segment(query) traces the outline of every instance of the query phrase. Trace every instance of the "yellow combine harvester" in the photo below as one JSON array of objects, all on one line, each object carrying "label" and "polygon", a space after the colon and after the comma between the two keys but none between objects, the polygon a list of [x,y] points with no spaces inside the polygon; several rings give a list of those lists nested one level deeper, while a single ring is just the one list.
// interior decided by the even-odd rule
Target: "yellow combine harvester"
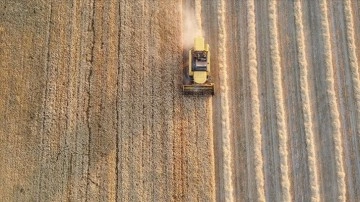
[{"label": "yellow combine harvester", "polygon": [[210,69],[210,56],[209,45],[204,43],[204,37],[196,37],[194,41],[194,47],[189,50],[189,65],[183,88],[184,94],[210,94],[214,95],[214,83],[209,81]]}]

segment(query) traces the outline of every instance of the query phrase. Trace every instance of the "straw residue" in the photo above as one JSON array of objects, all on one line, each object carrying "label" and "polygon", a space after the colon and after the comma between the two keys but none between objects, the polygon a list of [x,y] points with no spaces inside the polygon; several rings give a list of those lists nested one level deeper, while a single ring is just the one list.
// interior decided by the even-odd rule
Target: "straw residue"
[{"label": "straw residue", "polygon": [[326,0],[322,0],[320,4],[320,12],[322,17],[321,21],[322,31],[324,39],[324,48],[326,69],[326,73],[327,93],[329,102],[331,118],[332,134],[334,139],[336,167],[337,183],[338,194],[337,199],[340,201],[346,201],[346,189],[345,180],[344,163],[343,156],[342,139],[340,129],[340,125],[339,110],[338,108],[334,85],[334,76],[332,58],[330,36],[330,32],[328,18],[328,13]]},{"label": "straw residue", "polygon": [[221,114],[222,140],[224,167],[224,191],[225,201],[234,201],[233,194],[232,170],[231,165],[231,157],[232,159],[230,137],[231,133],[230,129],[229,110],[229,100],[228,85],[227,81],[228,81],[226,58],[227,54],[226,43],[226,28],[225,15],[226,13],[225,0],[221,0],[218,4],[219,33],[219,68],[221,100],[222,106],[221,104],[222,116]]},{"label": "straw residue", "polygon": [[257,194],[257,201],[265,201],[264,180],[263,166],[262,147],[262,141],[261,126],[259,97],[258,92],[259,92],[258,85],[258,81],[256,48],[256,32],[255,11],[254,0],[247,0],[247,10],[248,42],[249,66],[249,75],[251,90],[250,94],[251,96],[251,125],[252,133],[254,140],[253,150],[254,154],[255,178]]},{"label": "straw residue", "polygon": [[300,85],[302,104],[302,109],[304,121],[304,127],[306,139],[308,158],[309,173],[310,183],[311,197],[311,201],[315,202],[320,200],[319,189],[318,168],[317,166],[314,135],[312,121],[310,100],[308,78],[308,62],[306,58],[306,50],[305,43],[304,30],[302,18],[302,6],[300,1],[295,1],[294,4],[295,19],[297,38],[297,45],[298,55],[300,74]]},{"label": "straw residue", "polygon": [[[352,12],[351,4],[350,0],[345,0],[344,3],[344,9],[346,25],[346,31],[347,43],[349,54],[350,66],[352,75],[352,79],[356,104],[356,110],[359,117],[360,115],[360,85],[358,67],[359,69],[358,61],[356,53],[355,34],[354,28],[354,24]],[[360,122],[358,119],[357,124],[357,133],[359,136],[360,132]]]},{"label": "straw residue", "polygon": [[282,84],[281,60],[279,50],[278,38],[277,17],[277,8],[276,0],[272,0],[269,4],[269,18],[270,36],[270,40],[271,58],[273,70],[273,78],[276,109],[277,132],[279,136],[280,167],[281,177],[282,201],[291,201],[290,186],[289,172],[288,159],[288,133],[286,125],[286,119],[285,114],[283,93]]}]

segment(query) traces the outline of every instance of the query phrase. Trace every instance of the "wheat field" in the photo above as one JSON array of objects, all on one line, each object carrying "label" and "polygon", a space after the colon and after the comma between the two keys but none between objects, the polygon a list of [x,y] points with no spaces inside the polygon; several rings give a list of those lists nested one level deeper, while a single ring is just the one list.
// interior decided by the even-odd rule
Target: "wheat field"
[{"label": "wheat field", "polygon": [[[360,1],[356,0],[174,0],[83,0],[73,1],[35,0],[31,1],[13,0],[0,0],[0,201],[266,201],[360,201],[360,84],[359,67],[360,49]],[[215,85],[215,96],[184,96],[181,90],[189,50],[194,35],[203,35],[211,50],[211,75]]]}]

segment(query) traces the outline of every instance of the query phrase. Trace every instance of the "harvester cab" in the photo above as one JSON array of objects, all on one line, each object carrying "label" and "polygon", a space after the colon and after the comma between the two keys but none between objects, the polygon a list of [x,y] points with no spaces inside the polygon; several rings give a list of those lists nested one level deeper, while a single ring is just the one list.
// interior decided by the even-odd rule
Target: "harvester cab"
[{"label": "harvester cab", "polygon": [[210,56],[209,45],[204,43],[204,37],[196,37],[194,41],[194,47],[189,50],[189,66],[186,72],[185,82],[183,85],[183,90],[184,94],[197,95],[203,95],[210,94],[214,95],[214,83],[210,82]]}]

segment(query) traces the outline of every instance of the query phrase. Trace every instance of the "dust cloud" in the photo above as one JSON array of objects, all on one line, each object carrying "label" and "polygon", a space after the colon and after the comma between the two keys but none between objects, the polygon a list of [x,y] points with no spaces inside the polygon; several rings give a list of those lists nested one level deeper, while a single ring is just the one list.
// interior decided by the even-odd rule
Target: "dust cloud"
[{"label": "dust cloud", "polygon": [[[201,9],[201,5],[197,5],[199,1],[197,1],[195,7],[196,8],[182,8],[183,16],[183,45],[184,49],[190,49],[193,45],[194,38],[197,36],[203,36],[202,32],[201,23]],[[197,13],[196,11],[197,8]]]}]

